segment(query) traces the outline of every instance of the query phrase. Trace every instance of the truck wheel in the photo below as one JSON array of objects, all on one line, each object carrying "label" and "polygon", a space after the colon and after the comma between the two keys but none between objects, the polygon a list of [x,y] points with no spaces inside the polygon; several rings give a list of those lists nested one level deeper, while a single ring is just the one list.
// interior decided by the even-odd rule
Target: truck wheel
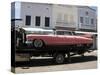
[{"label": "truck wheel", "polygon": [[65,58],[63,54],[57,54],[54,56],[55,62],[59,64],[64,63]]},{"label": "truck wheel", "polygon": [[33,46],[36,48],[42,48],[43,46],[43,41],[39,39],[38,40],[34,40],[33,42]]}]

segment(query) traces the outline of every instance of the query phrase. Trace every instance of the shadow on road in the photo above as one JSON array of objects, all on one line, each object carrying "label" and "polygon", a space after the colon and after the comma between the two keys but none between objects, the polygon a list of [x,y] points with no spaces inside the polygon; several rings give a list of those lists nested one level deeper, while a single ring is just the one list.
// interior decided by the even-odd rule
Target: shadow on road
[{"label": "shadow on road", "polygon": [[[22,67],[27,66],[32,67],[45,66],[49,66],[53,65],[51,66],[55,65],[59,65],[52,60],[54,59],[34,59],[29,62],[18,62],[16,63],[16,67]],[[78,57],[73,57],[72,56],[71,61],[72,62],[68,63],[68,59],[66,58],[65,57],[65,62],[62,64],[68,64],[81,63],[92,61],[96,61],[97,59],[97,57],[95,56],[87,56],[81,57],[83,56],[76,56]]]}]

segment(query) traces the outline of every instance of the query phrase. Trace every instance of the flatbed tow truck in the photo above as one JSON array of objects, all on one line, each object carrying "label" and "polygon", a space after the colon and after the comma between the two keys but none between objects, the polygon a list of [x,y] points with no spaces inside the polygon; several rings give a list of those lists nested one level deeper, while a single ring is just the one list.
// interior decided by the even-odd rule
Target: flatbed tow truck
[{"label": "flatbed tow truck", "polygon": [[91,51],[87,50],[82,50],[78,49],[73,51],[70,46],[68,49],[61,50],[57,50],[56,48],[52,50],[46,49],[39,49],[33,48],[35,47],[30,48],[25,45],[26,37],[25,39],[26,35],[25,32],[21,29],[17,30],[14,28],[12,28],[11,35],[11,62],[12,66],[16,67],[14,66],[16,66],[16,62],[20,62],[25,61],[30,62],[31,59],[29,59],[33,56],[37,56],[38,58],[38,56],[45,57],[53,57],[54,61],[58,64],[64,63],[65,58],[66,54],[68,58],[68,62],[71,62],[71,56],[78,54],[81,54],[79,55],[84,56],[84,53],[88,51],[89,52]]}]

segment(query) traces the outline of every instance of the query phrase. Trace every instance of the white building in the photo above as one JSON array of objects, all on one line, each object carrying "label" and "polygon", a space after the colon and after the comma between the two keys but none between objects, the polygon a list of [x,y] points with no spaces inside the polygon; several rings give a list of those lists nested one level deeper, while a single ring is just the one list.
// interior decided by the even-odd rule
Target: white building
[{"label": "white building", "polygon": [[96,21],[97,20],[96,17],[97,17],[96,15],[96,11],[93,9],[87,6],[77,6],[67,5],[55,4],[39,3],[23,2],[13,2],[11,5],[11,13],[12,25],[16,24],[14,25],[21,27],[31,27],[51,29],[57,29],[72,30],[76,30],[95,31],[97,30]]},{"label": "white building", "polygon": [[85,6],[79,6],[78,9],[78,26],[77,26],[79,30],[92,31],[97,31],[97,14],[96,10],[93,9],[89,7]]}]

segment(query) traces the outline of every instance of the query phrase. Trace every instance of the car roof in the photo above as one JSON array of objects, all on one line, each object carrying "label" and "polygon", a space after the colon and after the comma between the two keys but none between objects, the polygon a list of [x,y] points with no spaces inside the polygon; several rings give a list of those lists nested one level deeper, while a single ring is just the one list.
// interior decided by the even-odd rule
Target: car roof
[{"label": "car roof", "polygon": [[24,29],[26,31],[37,32],[35,31],[39,32],[37,31],[46,32],[53,32],[53,30],[49,30],[41,28],[21,28]]}]

